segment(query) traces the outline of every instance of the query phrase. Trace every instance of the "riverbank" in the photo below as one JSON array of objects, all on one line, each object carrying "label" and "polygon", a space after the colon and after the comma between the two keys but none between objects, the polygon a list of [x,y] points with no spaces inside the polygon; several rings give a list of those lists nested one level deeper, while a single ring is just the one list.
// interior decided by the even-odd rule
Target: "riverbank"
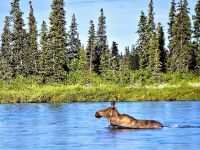
[{"label": "riverbank", "polygon": [[169,85],[165,84],[156,86],[146,86],[142,87],[132,86],[126,86],[106,85],[102,85],[94,87],[90,87],[78,85],[74,85],[72,86],[59,84],[57,85],[37,85],[27,86],[26,88],[10,89],[5,87],[0,89],[0,103],[55,103],[78,102],[89,102],[112,101],[112,100],[119,101],[143,101],[150,100],[148,101],[163,100],[200,100],[200,83],[193,83],[186,85]]}]

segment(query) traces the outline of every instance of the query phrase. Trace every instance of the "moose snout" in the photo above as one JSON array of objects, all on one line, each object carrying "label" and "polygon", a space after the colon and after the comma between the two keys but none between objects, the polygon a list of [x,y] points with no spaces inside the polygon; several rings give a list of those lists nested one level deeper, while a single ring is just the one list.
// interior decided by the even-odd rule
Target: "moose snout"
[{"label": "moose snout", "polygon": [[96,119],[97,118],[100,118],[101,117],[97,111],[95,114]]}]

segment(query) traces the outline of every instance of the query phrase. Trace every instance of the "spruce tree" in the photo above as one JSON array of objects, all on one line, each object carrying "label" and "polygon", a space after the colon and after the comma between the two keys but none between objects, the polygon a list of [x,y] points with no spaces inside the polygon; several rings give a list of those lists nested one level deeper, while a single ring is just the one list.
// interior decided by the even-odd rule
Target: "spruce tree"
[{"label": "spruce tree", "polygon": [[168,25],[169,25],[168,32],[168,38],[169,42],[168,44],[169,52],[168,65],[167,63],[168,69],[168,71],[173,71],[174,69],[175,64],[173,63],[175,63],[173,59],[173,58],[175,55],[174,56],[173,51],[174,45],[172,45],[176,43],[173,42],[176,35],[175,36],[175,31],[176,25],[175,27],[176,23],[175,25],[176,21],[176,5],[175,0],[172,0],[171,5],[169,16],[169,20]]},{"label": "spruce tree", "polygon": [[93,65],[94,61],[94,59],[95,55],[94,57],[95,47],[96,42],[95,27],[92,19],[90,22],[90,27],[88,32],[89,38],[88,38],[86,51],[87,65],[88,67],[90,72],[92,72],[94,68],[94,63]]},{"label": "spruce tree", "polygon": [[111,57],[109,49],[108,49],[104,51],[103,51],[101,56],[100,59],[100,66],[99,66],[101,74],[105,74],[106,72],[111,70]]},{"label": "spruce tree", "polygon": [[148,19],[147,24],[148,28],[148,32],[153,35],[155,33],[152,33],[156,30],[155,29],[154,15],[156,15],[154,13],[153,0],[150,0],[149,7]]},{"label": "spruce tree", "polygon": [[118,50],[119,52],[118,48],[118,44],[117,43],[113,41],[111,49],[111,68],[113,73],[119,70],[119,53]]},{"label": "spruce tree", "polygon": [[127,47],[125,47],[125,52],[123,58],[123,66],[125,69],[126,70],[131,70],[132,68],[131,55],[130,51],[129,46]]},{"label": "spruce tree", "polygon": [[195,61],[196,68],[200,74],[200,0],[198,0],[196,5],[195,8],[195,15],[193,17],[193,22],[194,26],[193,33],[194,36],[193,36],[195,40],[194,41],[194,51],[193,56],[194,54],[193,60],[195,57],[196,63]]},{"label": "spruce tree", "polygon": [[13,75],[15,76],[20,75],[24,75],[24,64],[25,60],[24,56],[25,52],[27,49],[27,34],[25,29],[24,28],[24,22],[22,17],[23,13],[21,11],[19,7],[19,0],[14,0],[11,4],[11,10],[10,14],[11,16],[11,20],[13,23],[11,27],[11,31],[12,31],[11,35],[12,35],[11,43],[13,58],[13,62],[12,66],[13,70]]},{"label": "spruce tree", "polygon": [[147,32],[147,18],[142,10],[140,17],[139,23],[138,24],[138,28],[137,32],[139,37],[137,41],[137,49],[140,60],[139,59],[140,64],[140,68],[145,68],[147,66],[148,60],[148,54],[147,43],[148,45],[147,34],[146,36]]},{"label": "spruce tree", "polygon": [[66,58],[67,60],[66,51],[66,45],[67,47],[66,38],[66,30],[65,26],[66,24],[65,17],[64,4],[64,0],[52,0],[51,11],[50,18],[50,22],[49,39],[48,46],[51,57],[51,59],[50,57],[52,63],[50,64],[52,75],[56,81],[61,81],[65,80],[66,72],[65,67],[66,69]]},{"label": "spruce tree", "polygon": [[158,23],[157,30],[157,37],[159,46],[160,56],[161,68],[161,72],[166,72],[167,70],[167,53],[165,49],[165,39],[163,28],[161,24],[162,23]]},{"label": "spruce tree", "polygon": [[174,31],[173,44],[173,52],[171,58],[171,65],[172,71],[181,72],[188,72],[189,70],[191,59],[191,49],[192,51],[191,42],[191,23],[190,21],[188,5],[187,0],[181,1],[183,0],[181,0],[178,6],[178,12],[176,16],[176,20],[172,30]]},{"label": "spruce tree", "polygon": [[175,22],[176,12],[176,5],[175,0],[172,0],[171,5],[169,16],[169,20],[168,25],[169,25],[168,32],[168,38],[169,42],[168,47],[169,47],[170,55],[172,54],[173,50],[172,39],[174,35],[173,31],[173,27]]},{"label": "spruce tree", "polygon": [[137,47],[134,45],[132,45],[131,50],[131,55],[132,69],[135,70],[139,70],[140,66],[139,62],[140,64],[140,54],[139,56],[140,52],[139,54]]},{"label": "spruce tree", "polygon": [[43,21],[41,26],[40,41],[40,47],[39,62],[38,60],[39,66],[39,76],[40,74],[43,80],[41,81],[44,83],[46,83],[48,78],[49,77],[52,75],[51,70],[51,57],[48,45],[49,42],[48,33],[47,25],[45,21]]},{"label": "spruce tree", "polygon": [[[106,27],[106,17],[104,16],[104,12],[102,8],[100,11],[100,16],[98,20],[98,24],[97,37],[97,41],[95,49],[94,67],[95,72],[98,74],[102,73],[101,72],[101,70],[106,70],[106,66],[104,65],[109,65],[109,57],[108,59],[109,55],[109,51],[107,42]],[[101,59],[102,57],[102,61]]]},{"label": "spruce tree", "polygon": [[151,67],[153,63],[154,51],[151,44],[152,39],[154,34],[155,34],[155,30],[154,15],[155,15],[154,13],[153,0],[150,0],[149,7],[149,11],[147,20],[146,35],[146,41],[147,41],[145,45],[144,44],[144,49],[145,49],[142,55],[143,58],[142,59],[140,62],[141,66],[141,68]]},{"label": "spruce tree", "polygon": [[12,64],[12,56],[13,58],[12,54],[10,42],[11,42],[11,38],[10,23],[10,19],[7,15],[5,18],[5,24],[3,30],[3,32],[1,36],[1,41],[0,58],[0,78],[4,79],[5,80],[11,79],[13,74],[12,67],[11,68]]},{"label": "spruce tree", "polygon": [[0,57],[0,79],[4,80],[5,81],[11,80],[12,78],[12,69],[9,64],[4,60],[6,59],[2,59],[1,55]]},{"label": "spruce tree", "polygon": [[68,36],[68,48],[67,55],[70,63],[72,59],[78,59],[79,56],[78,55],[81,48],[80,45],[79,35],[77,31],[77,29],[78,23],[77,25],[75,14],[73,14],[71,23],[70,30]]},{"label": "spruce tree", "polygon": [[25,63],[24,67],[26,75],[26,76],[33,75],[37,75],[38,73],[38,48],[37,35],[38,37],[37,31],[36,20],[33,13],[33,9],[31,1],[29,2],[30,10],[30,11],[28,19],[28,28],[29,26],[28,35],[28,39],[26,55]]},{"label": "spruce tree", "polygon": [[119,72],[120,70],[120,80],[121,84],[127,84],[129,82],[130,78],[130,71],[132,68],[131,56],[129,47],[125,47],[125,51],[123,57],[122,55],[119,64],[120,62]]},{"label": "spruce tree", "polygon": [[77,70],[84,72],[85,72],[88,74],[88,72],[86,72],[88,70],[87,65],[86,53],[83,47],[79,50],[79,52],[78,57],[79,55],[78,62]]},{"label": "spruce tree", "polygon": [[154,55],[152,59],[153,59],[152,63],[151,64],[151,68],[152,70],[156,75],[162,71],[161,55],[161,50],[158,48],[160,48],[159,45],[159,41],[158,37],[155,32],[154,33],[151,40],[151,49],[152,47],[151,51],[153,51],[153,55]]}]

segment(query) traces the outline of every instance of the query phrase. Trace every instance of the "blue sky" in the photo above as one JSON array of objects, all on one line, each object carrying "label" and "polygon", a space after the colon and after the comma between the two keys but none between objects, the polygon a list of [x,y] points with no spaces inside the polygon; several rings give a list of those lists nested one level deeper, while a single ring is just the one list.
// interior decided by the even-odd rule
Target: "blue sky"
[{"label": "blue sky", "polygon": [[[106,16],[107,26],[107,34],[108,38],[109,46],[111,46],[112,41],[116,41],[119,45],[120,51],[123,51],[124,47],[135,43],[137,39],[137,33],[136,35],[138,21],[140,14],[142,10],[148,15],[148,8],[149,0],[65,0],[65,6],[67,25],[68,30],[71,21],[71,17],[73,13],[76,15],[78,25],[78,31],[80,34],[80,38],[85,47],[86,46],[88,35],[89,22],[91,19],[94,20],[96,27],[97,27],[98,20],[100,9],[103,8]],[[32,0],[34,11],[35,16],[37,20],[38,31],[40,29],[42,20],[49,22],[50,5],[52,0]],[[164,27],[165,33],[167,30],[168,14],[169,12],[171,0],[154,0],[154,4],[155,20],[156,23],[161,22]],[[10,4],[13,0],[0,0],[0,33],[1,35],[4,24],[4,20],[5,16],[9,14],[10,8],[11,10]],[[29,8],[28,4],[29,0],[20,0],[20,7],[24,14],[24,20],[27,25],[27,19],[29,11]],[[194,8],[198,0],[188,0],[190,9],[190,16],[194,15]],[[180,0],[176,0],[177,3]],[[167,37],[167,33],[165,36]]]}]

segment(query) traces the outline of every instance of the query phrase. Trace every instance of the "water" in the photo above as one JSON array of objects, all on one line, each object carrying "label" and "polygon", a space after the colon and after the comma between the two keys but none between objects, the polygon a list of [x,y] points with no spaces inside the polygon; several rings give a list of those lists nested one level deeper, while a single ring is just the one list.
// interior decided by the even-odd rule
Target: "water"
[{"label": "water", "polygon": [[146,149],[150,150],[163,149],[169,150],[176,149],[187,150],[185,149],[200,150],[200,102],[190,101],[179,101],[177,102],[144,102],[122,103],[117,103],[116,106],[119,112],[128,114],[140,119],[153,119],[161,122],[166,127],[162,129],[133,130],[123,129],[112,129],[108,127],[109,125],[107,119],[96,119],[94,115],[96,111],[103,109],[109,106],[109,103],[74,103],[57,105],[43,104],[16,104],[0,105],[0,150],[54,150],[58,149],[63,150],[103,150],[113,150],[111,149],[119,150],[132,149],[137,150]]}]

